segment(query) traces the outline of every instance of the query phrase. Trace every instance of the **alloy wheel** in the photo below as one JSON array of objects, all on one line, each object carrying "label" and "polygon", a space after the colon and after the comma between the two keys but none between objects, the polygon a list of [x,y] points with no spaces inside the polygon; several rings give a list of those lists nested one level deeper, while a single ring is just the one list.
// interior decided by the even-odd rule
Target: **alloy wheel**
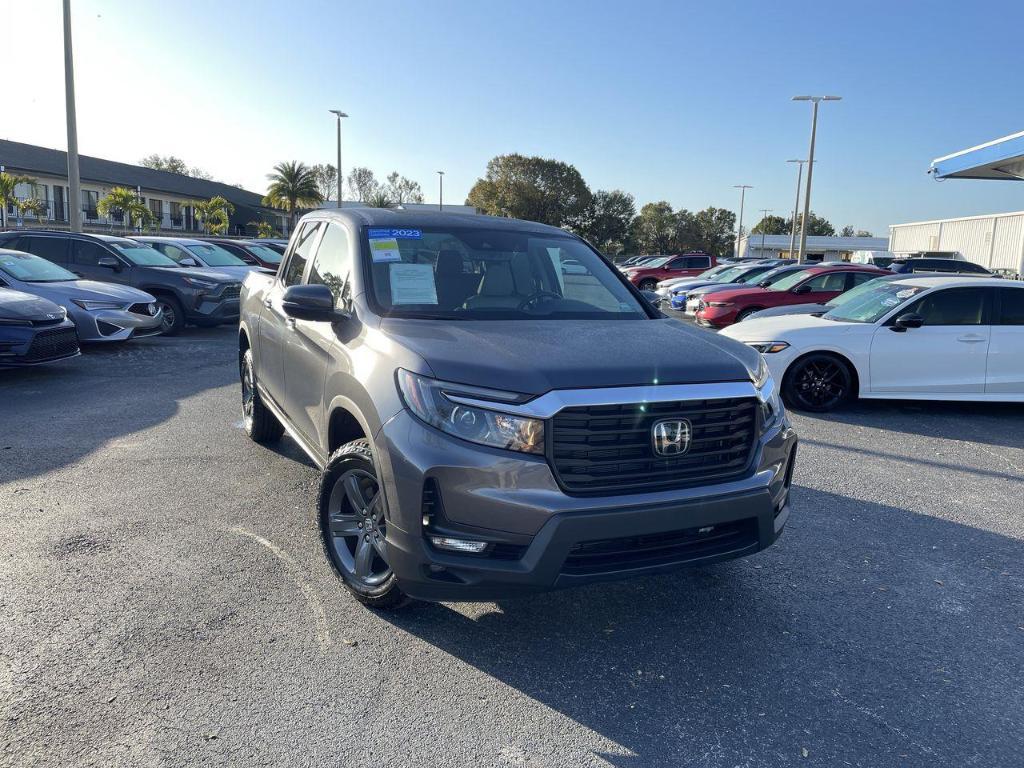
[{"label": "alloy wheel", "polygon": [[169,303],[163,302],[158,302],[158,306],[162,312],[161,329],[166,332],[172,330],[175,324],[176,318],[174,309]]},{"label": "alloy wheel", "polygon": [[377,477],[363,469],[350,469],[339,477],[331,491],[328,513],[330,540],[336,562],[346,573],[348,577],[367,587],[377,587],[392,574],[387,558],[386,525],[382,493]]},{"label": "alloy wheel", "polygon": [[849,389],[849,374],[845,366],[835,360],[824,358],[818,358],[806,361],[795,374],[793,392],[800,403],[810,410],[827,410],[841,403],[845,398]]},{"label": "alloy wheel", "polygon": [[243,364],[241,383],[242,404],[243,410],[243,417],[247,425],[251,424],[253,416],[253,412],[255,397],[255,384],[251,361],[247,358]]}]

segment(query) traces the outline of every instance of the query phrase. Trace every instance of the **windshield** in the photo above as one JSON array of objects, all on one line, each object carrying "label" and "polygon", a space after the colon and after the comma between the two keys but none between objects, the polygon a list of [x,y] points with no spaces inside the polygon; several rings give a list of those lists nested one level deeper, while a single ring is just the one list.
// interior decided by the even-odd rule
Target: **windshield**
[{"label": "windshield", "polygon": [[206,266],[212,266],[216,267],[225,266],[244,266],[245,262],[218,245],[210,243],[201,243],[199,244],[190,244],[185,247],[195,255],[199,257]]},{"label": "windshield", "polygon": [[270,263],[279,264],[283,255],[269,246],[258,244],[248,244],[244,247],[261,260]]},{"label": "windshield", "polygon": [[[719,265],[700,273],[697,277],[697,279],[704,279],[717,278],[717,276],[730,269],[731,267],[727,265]],[[690,277],[685,279],[691,279]]]},{"label": "windshield", "polygon": [[557,319],[645,319],[649,316],[622,280],[586,245],[573,237],[497,229],[451,228],[395,229],[370,227],[364,232],[364,260],[370,264],[370,294],[384,315],[458,320]]},{"label": "windshield", "polygon": [[773,285],[780,280],[788,275],[802,271],[801,269],[797,269],[787,266],[777,267],[759,275],[757,281],[752,281],[759,285],[762,283],[767,283]]},{"label": "windshield", "polygon": [[671,257],[666,256],[664,257],[659,257],[650,259],[640,262],[637,266],[644,268],[656,268],[666,263]]},{"label": "windshield", "polygon": [[805,271],[801,270],[784,276],[773,283],[768,289],[774,291],[784,291],[788,290],[802,281],[807,276]]},{"label": "windshield", "polygon": [[761,282],[764,275],[773,269],[769,266],[764,266],[751,269],[748,269],[740,275],[737,281],[746,284],[756,284]]},{"label": "windshield", "polygon": [[852,299],[856,299],[879,285],[877,281],[880,278],[875,278],[839,295],[827,302],[824,306],[831,308],[841,306]]},{"label": "windshield", "polygon": [[67,281],[79,279],[75,274],[40,257],[28,254],[6,254],[0,254],[0,270],[12,278],[20,281],[34,283]]},{"label": "windshield", "polygon": [[149,246],[129,240],[115,240],[107,242],[131,263],[137,266],[177,267],[176,262]]},{"label": "windshield", "polygon": [[717,282],[729,283],[731,282],[742,274],[745,268],[732,266],[714,276],[714,281]]},{"label": "windshield", "polygon": [[923,287],[908,285],[899,281],[885,282],[872,281],[857,288],[858,294],[822,316],[827,319],[846,322],[873,323],[880,319],[893,309],[908,302],[916,295],[927,289]]}]

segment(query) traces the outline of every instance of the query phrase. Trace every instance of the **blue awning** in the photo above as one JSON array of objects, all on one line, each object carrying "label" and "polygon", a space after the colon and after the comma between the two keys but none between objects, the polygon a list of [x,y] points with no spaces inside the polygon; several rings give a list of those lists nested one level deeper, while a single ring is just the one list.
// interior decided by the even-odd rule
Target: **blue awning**
[{"label": "blue awning", "polygon": [[1024,131],[933,160],[928,172],[938,179],[960,178],[965,179],[981,179],[1024,180]]}]

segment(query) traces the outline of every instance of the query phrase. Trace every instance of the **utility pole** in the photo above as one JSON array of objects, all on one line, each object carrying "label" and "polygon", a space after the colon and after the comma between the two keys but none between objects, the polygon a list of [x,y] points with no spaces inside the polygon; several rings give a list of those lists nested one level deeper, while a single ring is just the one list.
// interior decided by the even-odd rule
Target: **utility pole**
[{"label": "utility pole", "polygon": [[437,171],[439,178],[439,211],[443,211],[443,177],[445,172],[442,170]]},{"label": "utility pole", "polygon": [[745,196],[746,190],[754,187],[748,185],[734,185],[734,188],[738,188],[741,189],[741,202],[738,225],[735,247],[735,256],[738,260],[740,256],[740,243],[742,236],[742,230]]},{"label": "utility pole", "polygon": [[761,209],[762,215],[762,219],[760,224],[762,228],[761,247],[761,257],[764,258],[765,235],[766,235],[765,229],[765,221],[768,214],[774,209]]},{"label": "utility pole", "polygon": [[71,18],[70,0],[63,0],[63,22],[65,78],[66,117],[68,141],[67,156],[69,187],[69,224],[71,232],[82,232],[81,192],[77,132],[73,62]]},{"label": "utility pole", "polygon": [[837,96],[794,96],[792,101],[812,101],[812,118],[809,150],[807,159],[808,169],[808,174],[805,192],[804,207],[801,228],[800,246],[798,259],[800,264],[806,262],[806,248],[807,224],[809,213],[815,147],[818,106],[821,101],[839,101],[842,97]]},{"label": "utility pole", "polygon": [[791,159],[786,162],[798,164],[798,176],[796,190],[796,195],[793,212],[791,226],[791,235],[789,251],[789,258],[792,258],[796,247],[795,243],[800,194],[802,181],[802,168],[806,160],[798,159]]},{"label": "utility pole", "polygon": [[341,119],[349,116],[344,111],[331,109],[330,112],[336,115],[337,129],[337,166],[336,170],[337,176],[337,201],[336,208],[342,209],[343,184],[342,163],[342,132]]}]

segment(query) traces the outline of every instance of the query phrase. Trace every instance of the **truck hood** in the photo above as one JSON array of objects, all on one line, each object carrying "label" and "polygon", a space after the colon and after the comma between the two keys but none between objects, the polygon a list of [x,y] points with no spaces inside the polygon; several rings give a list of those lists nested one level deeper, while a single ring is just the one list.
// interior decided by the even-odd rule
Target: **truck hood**
[{"label": "truck hood", "polygon": [[52,320],[63,315],[63,309],[49,300],[19,291],[4,288],[0,290],[0,318],[14,320],[26,320],[33,321]]},{"label": "truck hood", "polygon": [[380,329],[392,339],[423,359],[437,378],[464,384],[535,395],[558,389],[665,384],[711,383],[725,381],[749,381],[759,362],[759,354],[749,347],[670,319],[612,321],[586,320],[444,321],[384,318]]}]

